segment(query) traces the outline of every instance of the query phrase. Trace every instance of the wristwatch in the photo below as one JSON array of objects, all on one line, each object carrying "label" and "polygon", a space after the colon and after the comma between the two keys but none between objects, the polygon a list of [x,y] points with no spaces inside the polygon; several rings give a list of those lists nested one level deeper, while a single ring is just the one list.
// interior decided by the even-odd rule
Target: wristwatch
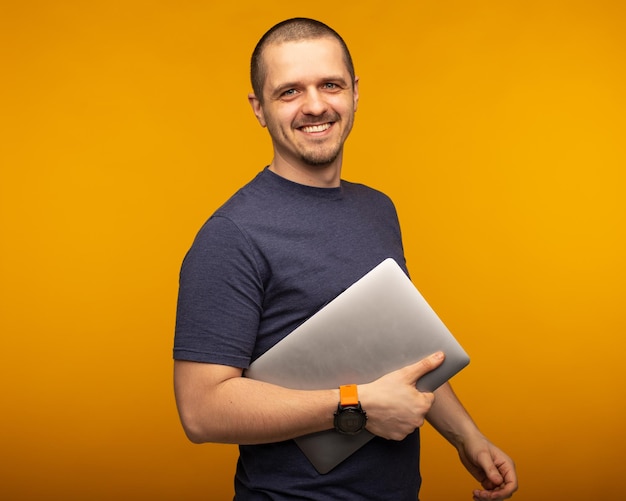
[{"label": "wristwatch", "polygon": [[367,418],[366,412],[362,408],[358,398],[357,385],[344,385],[340,386],[340,401],[337,410],[334,415],[334,426],[337,431],[344,434],[354,435],[360,432],[365,426]]}]

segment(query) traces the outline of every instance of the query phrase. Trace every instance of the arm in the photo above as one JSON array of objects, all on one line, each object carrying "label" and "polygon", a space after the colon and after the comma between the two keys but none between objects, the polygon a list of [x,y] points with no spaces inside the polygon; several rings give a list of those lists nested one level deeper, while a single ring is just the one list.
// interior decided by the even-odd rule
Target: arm
[{"label": "arm", "polygon": [[435,391],[436,400],[426,418],[439,433],[457,449],[462,463],[468,470],[483,486],[482,490],[475,490],[473,494],[475,500],[500,500],[510,498],[517,489],[517,479],[514,463],[508,456],[490,442],[479,430],[454,393],[450,385],[446,383]]},{"label": "arm", "polygon": [[285,440],[309,433],[333,428],[333,414],[339,398],[339,390],[301,391],[288,389],[243,377],[241,369],[220,365],[175,360],[174,371],[174,383],[177,406],[183,427],[189,439],[194,443],[213,442],[247,444],[274,442]]},{"label": "arm", "polygon": [[[189,439],[194,443],[213,442],[252,444],[281,441],[333,428],[333,416],[339,400],[339,389],[309,391],[293,390],[243,377],[241,369],[226,366],[176,360],[174,368],[174,381],[176,400],[182,424]],[[359,395],[364,408],[368,414],[367,430],[386,438],[400,440],[422,424],[434,398],[433,393],[422,393],[416,390],[415,383],[422,375],[438,366],[443,361],[443,357],[431,356],[417,363],[386,375],[371,383],[359,386]]]}]

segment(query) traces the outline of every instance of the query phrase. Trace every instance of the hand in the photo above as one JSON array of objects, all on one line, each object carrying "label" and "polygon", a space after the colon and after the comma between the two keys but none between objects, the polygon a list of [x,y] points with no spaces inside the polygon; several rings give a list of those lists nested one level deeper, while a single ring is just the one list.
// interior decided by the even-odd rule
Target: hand
[{"label": "hand", "polygon": [[443,362],[444,356],[443,352],[438,352],[415,363],[385,375],[371,383],[359,385],[359,398],[368,417],[366,429],[375,435],[392,440],[402,440],[417,428],[423,425],[425,416],[430,409],[434,401],[434,394],[429,392],[421,392],[416,389],[416,381],[425,374],[433,370]]},{"label": "hand", "polygon": [[511,497],[518,487],[517,477],[514,462],[498,448],[492,444],[481,434],[463,443],[458,449],[461,461],[467,469],[482,485],[483,489],[478,489],[473,492],[474,501],[487,500],[503,500]]}]

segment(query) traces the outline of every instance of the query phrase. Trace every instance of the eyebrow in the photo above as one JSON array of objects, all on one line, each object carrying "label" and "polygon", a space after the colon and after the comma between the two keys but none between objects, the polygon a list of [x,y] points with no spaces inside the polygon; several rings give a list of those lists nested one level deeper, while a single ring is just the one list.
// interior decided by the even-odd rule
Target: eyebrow
[{"label": "eyebrow", "polygon": [[298,87],[300,85],[296,82],[286,82],[282,84],[281,84],[277,87],[274,88],[271,93],[273,96],[282,94],[285,91],[289,89]]},{"label": "eyebrow", "polygon": [[[278,86],[272,90],[271,95],[276,96],[281,94],[285,91],[292,88],[298,88],[302,84],[296,81],[291,82],[286,82]],[[337,83],[347,88],[349,85],[345,78],[339,75],[332,75],[320,79],[319,81],[322,83],[332,82]]]}]

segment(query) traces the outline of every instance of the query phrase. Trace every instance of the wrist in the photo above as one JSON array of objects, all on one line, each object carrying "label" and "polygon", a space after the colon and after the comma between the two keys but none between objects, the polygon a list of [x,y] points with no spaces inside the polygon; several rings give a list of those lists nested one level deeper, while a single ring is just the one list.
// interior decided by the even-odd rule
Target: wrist
[{"label": "wrist", "polygon": [[353,384],[351,385],[342,385],[339,389],[339,400],[333,422],[335,430],[342,434],[355,435],[361,432],[365,427],[367,419],[367,415],[362,406],[358,396],[358,386]]}]

